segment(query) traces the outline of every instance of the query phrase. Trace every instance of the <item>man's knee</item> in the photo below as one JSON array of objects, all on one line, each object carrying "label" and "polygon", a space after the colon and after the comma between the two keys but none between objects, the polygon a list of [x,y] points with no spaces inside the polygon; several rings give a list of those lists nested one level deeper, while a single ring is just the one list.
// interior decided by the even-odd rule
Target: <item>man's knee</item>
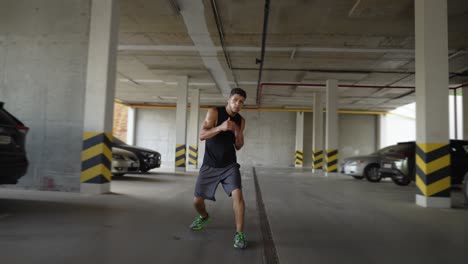
[{"label": "man's knee", "polygon": [[204,199],[200,197],[194,197],[194,205],[199,206],[203,205],[204,203]]},{"label": "man's knee", "polygon": [[233,200],[238,202],[242,202],[244,201],[242,191],[240,188],[238,188],[236,189],[231,192]]}]

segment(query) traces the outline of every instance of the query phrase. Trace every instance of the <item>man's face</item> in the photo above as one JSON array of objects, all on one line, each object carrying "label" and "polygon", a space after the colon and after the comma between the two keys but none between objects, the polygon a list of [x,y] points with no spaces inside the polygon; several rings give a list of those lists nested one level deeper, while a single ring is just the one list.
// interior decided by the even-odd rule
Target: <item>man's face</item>
[{"label": "man's face", "polygon": [[228,104],[232,112],[237,113],[240,111],[244,104],[245,100],[246,99],[242,96],[237,94],[233,94],[235,95],[230,96],[228,100]]}]

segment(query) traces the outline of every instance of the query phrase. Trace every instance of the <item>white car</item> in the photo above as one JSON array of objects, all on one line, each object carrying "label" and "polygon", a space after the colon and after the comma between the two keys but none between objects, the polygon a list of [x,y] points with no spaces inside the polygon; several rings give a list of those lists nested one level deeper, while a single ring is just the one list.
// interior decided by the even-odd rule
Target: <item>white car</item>
[{"label": "white car", "polygon": [[340,165],[339,172],[348,175],[352,176],[356,179],[361,179],[365,178],[371,182],[379,182],[382,178],[382,174],[379,173],[380,165],[383,159],[388,155],[392,156],[405,157],[409,155],[412,150],[414,154],[414,142],[401,142],[396,145],[388,146],[368,155],[350,157],[343,160]]},{"label": "white car", "polygon": [[129,151],[122,149],[114,147],[112,149],[112,158],[111,171],[113,176],[122,176],[127,173],[132,172],[136,172],[138,171],[140,166],[138,157],[133,153]]}]

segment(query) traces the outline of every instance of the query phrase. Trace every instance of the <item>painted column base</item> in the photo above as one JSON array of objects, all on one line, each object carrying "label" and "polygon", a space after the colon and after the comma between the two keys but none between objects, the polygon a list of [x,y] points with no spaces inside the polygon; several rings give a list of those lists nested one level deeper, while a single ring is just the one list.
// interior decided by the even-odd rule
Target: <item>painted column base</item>
[{"label": "painted column base", "polygon": [[323,169],[312,169],[312,173],[323,174],[324,170],[323,172]]},{"label": "painted column base", "polygon": [[301,168],[304,166],[301,164],[295,164],[295,168]]},{"label": "painted column base", "polygon": [[422,195],[416,194],[416,204],[419,206],[429,208],[427,207],[434,208],[451,208],[451,198],[449,197],[427,197]]},{"label": "painted column base", "polygon": [[81,193],[96,194],[101,194],[110,193],[110,183],[99,184],[85,183],[81,183],[80,189]]},{"label": "painted column base", "polygon": [[199,170],[198,165],[195,165],[189,164],[187,168],[188,171],[198,171]]},{"label": "painted column base", "polygon": [[178,172],[186,172],[186,168],[184,167],[175,167],[175,171]]}]

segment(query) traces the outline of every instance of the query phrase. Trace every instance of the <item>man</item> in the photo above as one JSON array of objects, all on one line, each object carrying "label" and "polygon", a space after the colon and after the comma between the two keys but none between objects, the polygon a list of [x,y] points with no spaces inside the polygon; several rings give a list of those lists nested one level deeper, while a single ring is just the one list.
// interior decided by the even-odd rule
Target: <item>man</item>
[{"label": "man", "polygon": [[193,230],[201,230],[211,219],[206,209],[204,199],[215,201],[215,194],[217,186],[221,183],[226,193],[230,196],[232,196],[236,227],[236,233],[234,239],[234,248],[244,249],[247,246],[243,231],[245,205],[241,188],[241,176],[239,170],[240,166],[237,162],[236,154],[236,150],[241,149],[244,144],[244,138],[243,133],[245,126],[245,120],[239,113],[246,99],[246,92],[240,88],[232,89],[226,106],[209,109],[201,129],[200,136],[200,140],[206,140],[204,160],[200,170],[195,189],[194,206],[199,215],[195,221],[189,226]]}]

